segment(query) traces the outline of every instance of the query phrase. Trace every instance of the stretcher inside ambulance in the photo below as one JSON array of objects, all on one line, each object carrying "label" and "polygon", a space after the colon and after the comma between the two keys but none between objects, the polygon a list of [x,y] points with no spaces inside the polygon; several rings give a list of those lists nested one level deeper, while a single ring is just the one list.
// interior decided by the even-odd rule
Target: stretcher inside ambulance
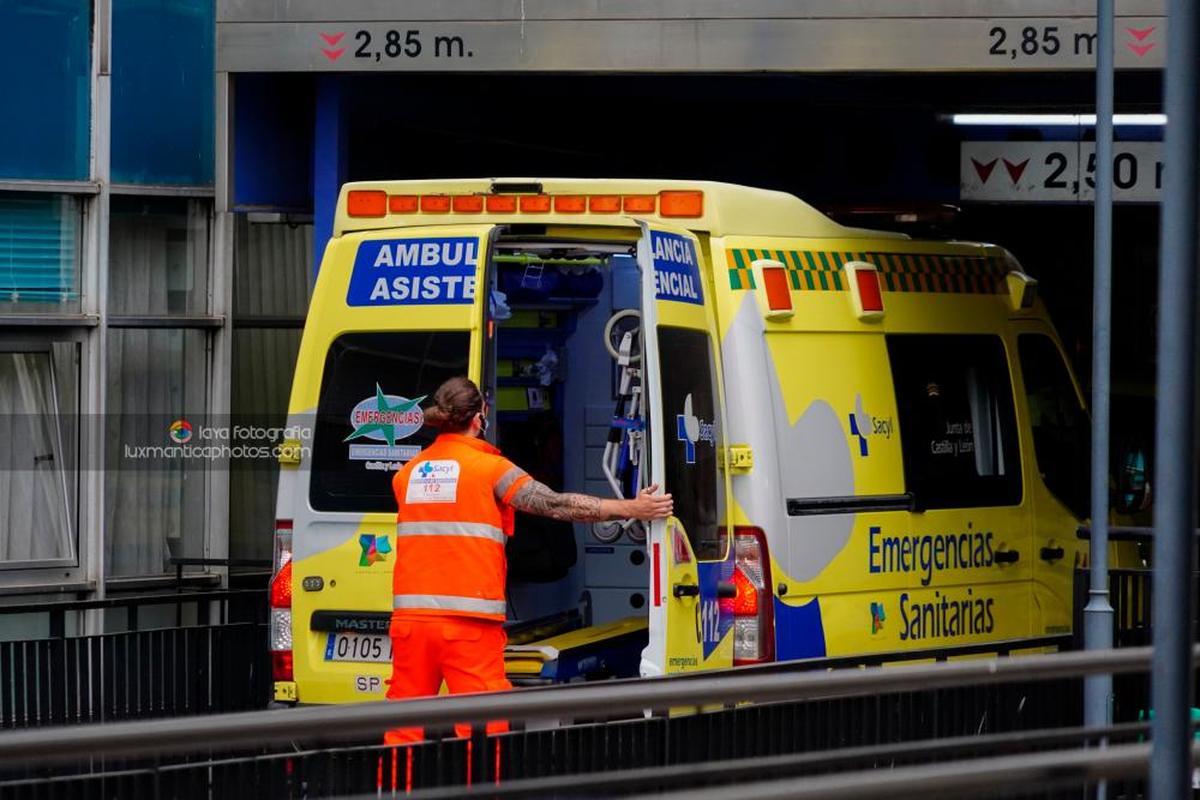
[{"label": "stretcher inside ambulance", "polygon": [[656,482],[675,496],[675,516],[665,522],[577,525],[521,515],[508,545],[509,674],[517,684],[667,673],[773,660],[927,648],[1069,631],[1072,569],[1082,555],[1073,533],[1086,514],[1086,413],[1033,281],[1001,247],[928,241],[840,226],[792,196],[724,184],[621,180],[480,180],[364,182],[344,187],[302,338],[288,423],[314,432],[281,459],[271,637],[276,700],[319,703],[381,698],[390,660],[389,619],[395,515],[390,476],[433,439],[421,409],[442,380],[466,373],[490,398],[489,434],[508,457],[555,490],[623,497]]}]

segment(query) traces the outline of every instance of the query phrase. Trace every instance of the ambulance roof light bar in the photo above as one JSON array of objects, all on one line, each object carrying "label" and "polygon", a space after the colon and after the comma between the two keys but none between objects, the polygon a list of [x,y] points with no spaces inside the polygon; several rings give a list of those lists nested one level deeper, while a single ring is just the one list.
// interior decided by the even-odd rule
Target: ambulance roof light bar
[{"label": "ambulance roof light bar", "polygon": [[663,218],[699,218],[704,216],[704,192],[699,190],[665,190],[648,194],[549,194],[542,192],[540,183],[493,183],[491,194],[453,194],[443,193],[390,195],[381,189],[353,189],[346,194],[346,214],[354,218],[382,218],[389,215],[434,214],[477,214],[485,212],[492,214],[585,214],[656,214]]},{"label": "ambulance roof light bar", "polygon": [[[1046,127],[1067,126],[1071,127],[1088,126],[1096,126],[1096,114],[1041,114],[989,113],[956,113],[951,115],[952,124],[959,126],[1025,126]],[[1113,114],[1113,124],[1124,126],[1164,126],[1167,120],[1165,114]]]}]

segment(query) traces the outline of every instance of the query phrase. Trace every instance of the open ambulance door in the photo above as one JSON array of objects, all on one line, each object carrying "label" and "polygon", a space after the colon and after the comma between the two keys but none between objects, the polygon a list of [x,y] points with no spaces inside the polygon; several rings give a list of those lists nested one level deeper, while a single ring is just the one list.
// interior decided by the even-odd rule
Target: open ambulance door
[{"label": "open ambulance door", "polygon": [[647,538],[650,560],[649,642],[643,653],[640,672],[645,676],[731,666],[733,659],[734,595],[734,549],[731,538],[728,471],[720,461],[726,457],[718,341],[711,289],[704,284],[703,254],[696,237],[689,232],[664,228],[639,221],[643,234],[638,246],[638,263],[641,274],[643,381],[649,425],[649,480],[674,496],[674,516],[652,524]]},{"label": "open ambulance door", "polygon": [[[281,470],[278,517],[286,520],[293,560],[277,564],[271,595],[274,620],[286,610],[292,621],[272,646],[280,664],[292,664],[293,682],[276,676],[276,698],[326,704],[380,698],[391,666],[385,614],[390,612],[396,508],[391,482],[396,471],[433,441],[436,432],[424,423],[423,408],[444,380],[466,373],[479,382],[487,373],[487,266],[498,226],[474,224],[390,228],[349,232],[332,240],[326,251],[302,341],[291,402],[291,419],[315,413],[311,460],[298,469]],[[321,591],[301,591],[313,579]]]}]

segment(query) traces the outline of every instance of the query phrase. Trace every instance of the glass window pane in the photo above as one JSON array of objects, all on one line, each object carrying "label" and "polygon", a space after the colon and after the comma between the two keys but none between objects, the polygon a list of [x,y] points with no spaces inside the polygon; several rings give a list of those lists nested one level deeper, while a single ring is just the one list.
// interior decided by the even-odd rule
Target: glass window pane
[{"label": "glass window pane", "polygon": [[240,216],[237,231],[237,254],[235,262],[234,313],[240,318],[269,316],[274,317],[288,316],[303,317],[307,312],[313,273],[313,226],[309,224],[252,223]]},{"label": "glass window pane", "polygon": [[208,307],[209,241],[210,201],[159,198],[151,199],[118,197],[111,200],[109,310],[114,314],[142,314],[205,313]]},{"label": "glass window pane", "polygon": [[1011,385],[1003,344],[998,336],[891,335],[886,338],[896,391],[906,486],[918,508],[955,508],[1020,504],[1022,489]]},{"label": "glass window pane", "polygon": [[105,479],[106,501],[106,573],[111,576],[159,574],[171,570],[170,556],[203,556],[205,508],[205,476],[208,460],[190,449],[212,444],[204,438],[207,385],[207,334],[200,330],[160,329],[112,329],[108,331],[108,359],[107,394],[110,420],[106,431],[108,462]]},{"label": "glass window pane", "polygon": [[[469,332],[388,332],[343,334],[330,347],[325,360],[313,443],[313,465],[309,501],[316,511],[396,511],[391,485],[393,472],[431,442],[437,431],[423,424],[419,407],[410,403],[431,396],[446,379],[468,373]],[[374,419],[395,419],[391,424],[372,423]],[[384,463],[389,469],[369,468]],[[414,418],[407,412],[418,409]]]},{"label": "glass window pane", "polygon": [[213,181],[214,137],[214,0],[114,0],[112,7],[112,134],[111,167],[114,182],[177,185],[211,185]]},{"label": "glass window pane", "polygon": [[76,312],[80,309],[79,273],[81,224],[79,202],[70,196],[35,193],[0,193],[0,312],[34,313]]},{"label": "glass window pane", "polygon": [[[286,425],[287,409],[294,368],[302,331],[298,329],[268,329],[240,328],[234,330],[233,349],[232,403],[234,430],[249,428],[281,428]],[[230,554],[232,558],[267,559],[271,558],[279,465],[274,458],[233,458],[230,463]],[[256,445],[262,440],[254,437]]]},{"label": "glass window pane", "polygon": [[3,96],[6,124],[0,126],[0,176],[11,179],[44,179],[85,180],[89,173],[90,100],[92,0],[11,0],[0,3],[0,30],[4,31],[5,45],[0,50],[0,74],[5,76]]},{"label": "glass window pane", "polygon": [[1027,334],[1018,337],[1018,350],[1025,387],[1037,464],[1046,487],[1077,517],[1082,519],[1089,517],[1090,483],[1090,422],[1080,402],[1065,364],[1054,342],[1047,335]]},{"label": "glass window pane", "polygon": [[675,513],[682,523],[698,560],[721,559],[724,539],[719,530],[722,521],[718,504],[718,448],[720,433],[718,429],[716,393],[709,336],[704,331],[659,326],[658,336],[661,364],[672,365],[661,376],[665,455],[665,484],[673,495],[681,500]]},{"label": "glass window pane", "polygon": [[76,506],[77,478],[78,351],[75,343],[65,343],[30,352],[0,352],[0,440],[6,444],[0,451],[0,567],[31,566],[30,562],[75,563],[74,510]]}]

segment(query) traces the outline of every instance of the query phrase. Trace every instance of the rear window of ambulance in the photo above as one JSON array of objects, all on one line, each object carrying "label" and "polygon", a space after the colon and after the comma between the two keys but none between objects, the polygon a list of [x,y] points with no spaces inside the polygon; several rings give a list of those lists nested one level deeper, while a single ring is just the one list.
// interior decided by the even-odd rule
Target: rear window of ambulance
[{"label": "rear window of ambulance", "polygon": [[468,372],[469,332],[449,332],[379,332],[344,334],[332,343],[325,359],[313,443],[313,466],[309,491],[311,507],[319,511],[394,512],[396,507],[390,484],[394,472],[434,440],[435,430],[423,424],[422,408],[444,380]]}]

